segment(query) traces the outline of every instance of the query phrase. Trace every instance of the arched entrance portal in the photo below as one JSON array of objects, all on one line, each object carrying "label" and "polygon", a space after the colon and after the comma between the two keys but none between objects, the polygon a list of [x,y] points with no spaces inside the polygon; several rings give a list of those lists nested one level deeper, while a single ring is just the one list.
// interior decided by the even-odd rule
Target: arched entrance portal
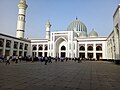
[{"label": "arched entrance portal", "polygon": [[61,37],[57,39],[56,42],[56,50],[55,53],[56,51],[56,56],[59,57],[67,57],[67,40],[63,37]]}]

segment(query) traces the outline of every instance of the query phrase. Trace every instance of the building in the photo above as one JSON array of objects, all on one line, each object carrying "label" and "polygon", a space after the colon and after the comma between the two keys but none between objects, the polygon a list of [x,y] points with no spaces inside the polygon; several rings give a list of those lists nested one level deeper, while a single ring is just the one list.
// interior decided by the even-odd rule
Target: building
[{"label": "building", "polygon": [[120,27],[119,29],[120,25],[120,4],[119,4],[113,16],[113,30],[109,36],[108,36],[107,40],[106,44],[107,42],[107,58],[110,59],[118,59],[116,60],[120,59]]},{"label": "building", "polygon": [[7,55],[11,56],[16,55],[21,56],[25,56],[30,55],[30,49],[31,47],[30,40],[17,38],[15,37],[3,34],[0,34],[0,55],[4,55],[9,56]]},{"label": "building", "polygon": [[42,56],[63,57],[67,57],[72,58],[76,57],[93,59],[97,60],[102,59],[120,59],[120,35],[119,26],[120,28],[120,6],[119,4],[113,16],[113,23],[114,23],[113,27],[114,27],[112,32],[111,32],[109,36],[104,37],[100,37],[97,32],[93,29],[92,29],[90,33],[87,33],[87,28],[85,24],[77,19],[77,18],[69,24],[66,30],[64,31],[51,32],[51,26],[52,26],[49,20],[47,22],[45,26],[46,28],[46,35],[45,39],[29,39],[29,40],[24,38],[25,24],[26,8],[27,10],[28,5],[26,4],[26,0],[20,0],[19,4],[18,5],[19,10],[18,17],[17,26],[16,37],[11,36],[2,34],[0,34],[0,55],[13,55],[26,56],[28,55],[40,57]]}]

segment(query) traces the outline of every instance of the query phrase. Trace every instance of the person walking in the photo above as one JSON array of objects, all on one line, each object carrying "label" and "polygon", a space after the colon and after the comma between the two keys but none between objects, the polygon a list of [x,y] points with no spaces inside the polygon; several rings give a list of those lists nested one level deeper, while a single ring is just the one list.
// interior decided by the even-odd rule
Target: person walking
[{"label": "person walking", "polygon": [[45,65],[47,65],[48,59],[49,58],[45,57]]},{"label": "person walking", "polygon": [[9,64],[10,64],[10,56],[6,56],[6,65]]}]

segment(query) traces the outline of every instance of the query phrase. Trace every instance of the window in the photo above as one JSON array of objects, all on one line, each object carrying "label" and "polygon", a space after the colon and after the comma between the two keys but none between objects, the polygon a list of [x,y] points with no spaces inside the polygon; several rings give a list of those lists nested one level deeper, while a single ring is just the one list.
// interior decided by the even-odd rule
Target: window
[{"label": "window", "polygon": [[38,55],[40,57],[42,57],[42,52],[39,52]]},{"label": "window", "polygon": [[101,46],[97,46],[96,49],[96,51],[102,51],[102,47]]},{"label": "window", "polygon": [[84,51],[85,51],[85,47],[84,46],[80,46],[79,50]]},{"label": "window", "polygon": [[48,50],[48,46],[45,46],[45,50]]},{"label": "window", "polygon": [[91,51],[93,50],[93,47],[92,46],[88,46],[88,50]]},{"label": "window", "polygon": [[14,42],[14,49],[17,49],[18,47],[18,42]]},{"label": "window", "polygon": [[43,46],[39,46],[39,50],[43,50]]},{"label": "window", "polygon": [[6,47],[9,48],[10,48],[11,42],[12,41],[8,40],[6,42]]},{"label": "window", "polygon": [[28,44],[25,44],[25,45],[24,49],[27,50],[28,48]]},{"label": "window", "polygon": [[62,45],[61,50],[66,50],[66,48],[67,47],[63,46]]},{"label": "window", "polygon": [[33,46],[33,50],[37,50],[37,47],[35,46]]},{"label": "window", "polygon": [[23,43],[20,43],[20,45],[19,49],[23,49]]}]

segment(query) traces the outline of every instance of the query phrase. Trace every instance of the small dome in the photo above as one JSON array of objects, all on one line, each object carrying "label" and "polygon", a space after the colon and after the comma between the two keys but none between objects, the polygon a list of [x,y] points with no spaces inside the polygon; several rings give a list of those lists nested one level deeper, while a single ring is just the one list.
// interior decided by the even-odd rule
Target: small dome
[{"label": "small dome", "polygon": [[80,22],[76,17],[76,20],[75,20],[69,24],[68,28],[66,29],[69,31],[73,31],[71,30],[78,31],[83,31],[87,32],[87,29],[84,23]]},{"label": "small dome", "polygon": [[26,0],[20,0],[19,4],[18,5],[19,8],[25,9],[29,6],[26,4]]},{"label": "small dome", "polygon": [[93,29],[92,30],[89,34],[89,37],[98,37],[98,33]]},{"label": "small dome", "polygon": [[88,36],[86,32],[84,31],[83,31],[79,33],[79,37],[82,38],[86,38]]},{"label": "small dome", "polygon": [[26,4],[26,0],[20,0],[20,3]]}]

